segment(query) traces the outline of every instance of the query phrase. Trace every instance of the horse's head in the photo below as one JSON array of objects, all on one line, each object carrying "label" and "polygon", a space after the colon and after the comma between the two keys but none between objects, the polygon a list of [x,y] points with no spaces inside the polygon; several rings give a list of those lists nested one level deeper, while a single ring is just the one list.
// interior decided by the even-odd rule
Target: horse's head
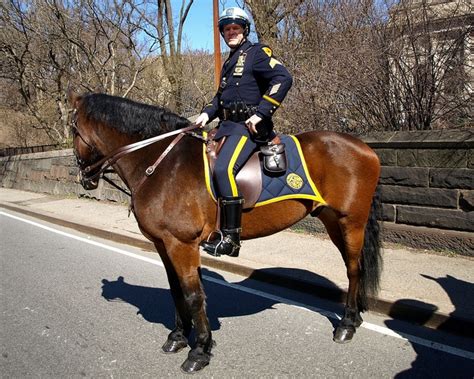
[{"label": "horse's head", "polygon": [[96,163],[100,161],[103,157],[93,142],[93,131],[90,124],[81,113],[81,97],[69,91],[68,96],[68,100],[72,108],[72,125],[73,147],[74,154],[79,168],[78,180],[85,190],[93,190],[98,187],[99,177],[96,173],[100,167],[94,167]]}]

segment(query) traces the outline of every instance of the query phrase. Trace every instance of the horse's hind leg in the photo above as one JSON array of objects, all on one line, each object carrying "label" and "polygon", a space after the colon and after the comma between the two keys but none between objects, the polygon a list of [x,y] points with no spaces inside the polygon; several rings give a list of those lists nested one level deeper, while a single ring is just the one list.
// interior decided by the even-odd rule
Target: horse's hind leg
[{"label": "horse's hind leg", "polygon": [[359,287],[361,276],[360,262],[364,241],[365,225],[351,220],[350,217],[340,217],[334,211],[327,209],[322,212],[319,217],[325,226],[331,239],[341,253],[346,266],[349,285],[344,315],[335,331],[333,338],[335,342],[342,343],[349,342],[352,338],[356,330],[363,322],[359,312],[364,310],[365,305],[359,304]]},{"label": "horse's hind leg", "polygon": [[361,225],[356,223],[351,222],[346,218],[342,218],[341,223],[343,231],[345,246],[344,257],[347,270],[347,274],[349,281],[349,285],[347,298],[344,316],[336,330],[333,338],[335,342],[342,343],[348,342],[352,339],[357,327],[361,326],[362,320],[360,313],[366,309],[365,298],[362,304],[360,295],[361,289],[361,258],[364,241],[365,225]]}]

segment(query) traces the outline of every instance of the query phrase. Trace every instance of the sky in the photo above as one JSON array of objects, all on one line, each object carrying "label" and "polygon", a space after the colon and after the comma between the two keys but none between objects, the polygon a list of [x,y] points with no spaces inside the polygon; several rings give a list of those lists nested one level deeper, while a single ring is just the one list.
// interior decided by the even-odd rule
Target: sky
[{"label": "sky", "polygon": [[[214,48],[213,37],[213,0],[194,0],[194,2],[190,9],[184,28],[183,48],[188,47],[192,49],[204,49],[212,52]],[[226,7],[238,6],[235,0],[219,0],[219,15]],[[173,13],[177,15],[180,9],[182,0],[173,0],[172,3],[173,9]],[[223,51],[225,45],[221,39],[221,48]]]}]

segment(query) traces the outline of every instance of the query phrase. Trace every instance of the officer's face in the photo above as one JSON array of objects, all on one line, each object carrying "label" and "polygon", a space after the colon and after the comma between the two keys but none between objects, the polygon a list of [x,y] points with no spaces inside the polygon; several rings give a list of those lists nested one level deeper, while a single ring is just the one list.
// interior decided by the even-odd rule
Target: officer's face
[{"label": "officer's face", "polygon": [[236,47],[240,45],[240,44],[244,38],[244,31],[243,27],[237,24],[231,24],[230,25],[226,25],[223,29],[224,39],[226,43],[231,49]]}]

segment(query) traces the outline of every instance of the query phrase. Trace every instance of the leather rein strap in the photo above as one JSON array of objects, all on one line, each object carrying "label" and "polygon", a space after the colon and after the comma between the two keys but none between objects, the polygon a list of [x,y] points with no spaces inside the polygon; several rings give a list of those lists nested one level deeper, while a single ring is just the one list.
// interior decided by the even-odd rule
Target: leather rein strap
[{"label": "leather rein strap", "polygon": [[[162,153],[153,166],[148,167],[146,170],[144,179],[145,179],[153,173],[156,167],[184,135],[184,133],[199,127],[199,126],[193,124],[189,126],[167,133],[141,141],[136,142],[119,148],[97,162],[91,165],[86,167],[83,171],[87,180],[92,180],[98,177],[108,168],[125,155],[159,141],[174,135],[178,135],[163,153]],[[97,168],[101,168],[96,172],[89,176],[89,172],[94,172]],[[144,180],[140,184],[141,185]]]}]

